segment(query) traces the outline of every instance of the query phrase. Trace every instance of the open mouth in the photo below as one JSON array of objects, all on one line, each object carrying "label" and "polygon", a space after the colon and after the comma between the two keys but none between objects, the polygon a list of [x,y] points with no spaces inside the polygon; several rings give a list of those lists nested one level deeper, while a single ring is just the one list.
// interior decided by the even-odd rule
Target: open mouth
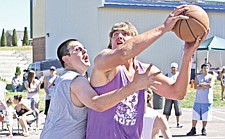
[{"label": "open mouth", "polygon": [[89,62],[89,58],[88,55],[84,55],[82,59],[86,62]]},{"label": "open mouth", "polygon": [[122,41],[118,41],[117,44],[118,45],[120,45],[124,43]]}]

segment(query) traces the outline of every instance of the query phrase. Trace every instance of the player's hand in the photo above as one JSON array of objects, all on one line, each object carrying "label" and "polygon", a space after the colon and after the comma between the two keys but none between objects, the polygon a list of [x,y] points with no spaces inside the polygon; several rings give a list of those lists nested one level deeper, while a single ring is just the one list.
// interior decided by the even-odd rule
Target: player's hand
[{"label": "player's hand", "polygon": [[184,49],[184,53],[187,54],[189,55],[187,56],[192,56],[195,52],[201,43],[205,40],[208,35],[210,29],[208,29],[205,33],[203,37],[201,38],[202,37],[198,36],[195,42],[185,42]]},{"label": "player's hand", "polygon": [[139,89],[136,90],[140,90],[148,88],[156,90],[156,88],[152,85],[157,84],[161,84],[160,82],[153,80],[155,76],[156,76],[161,73],[161,71],[153,73],[153,74],[150,72],[153,65],[154,64],[150,64],[146,71],[144,72],[146,73],[140,74],[139,75],[138,67],[136,66],[134,78],[132,83]]},{"label": "player's hand", "polygon": [[171,12],[164,23],[165,31],[167,32],[172,31],[172,30],[174,27],[177,21],[181,19],[189,19],[189,17],[184,15],[184,12],[188,10],[190,8],[186,5],[180,5],[182,6],[178,6],[174,9],[175,10]]}]

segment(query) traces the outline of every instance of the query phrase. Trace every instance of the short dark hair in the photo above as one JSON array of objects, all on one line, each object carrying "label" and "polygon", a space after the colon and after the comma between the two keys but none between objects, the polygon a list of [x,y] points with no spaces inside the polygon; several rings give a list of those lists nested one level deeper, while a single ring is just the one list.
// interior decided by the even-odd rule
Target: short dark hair
[{"label": "short dark hair", "polygon": [[62,59],[63,56],[69,55],[69,53],[68,46],[71,41],[79,41],[76,39],[69,39],[65,41],[60,44],[57,50],[57,55],[60,62],[63,67],[65,67],[64,62]]},{"label": "short dark hair", "polygon": [[15,94],[14,99],[19,101],[19,103],[22,99],[22,95],[16,95]]},{"label": "short dark hair", "polygon": [[205,63],[201,65],[201,69],[202,69],[207,66],[209,67],[211,66],[207,63]]},{"label": "short dark hair", "polygon": [[12,102],[12,100],[13,99],[9,98],[8,99],[6,102],[6,104],[10,104],[11,106]]}]

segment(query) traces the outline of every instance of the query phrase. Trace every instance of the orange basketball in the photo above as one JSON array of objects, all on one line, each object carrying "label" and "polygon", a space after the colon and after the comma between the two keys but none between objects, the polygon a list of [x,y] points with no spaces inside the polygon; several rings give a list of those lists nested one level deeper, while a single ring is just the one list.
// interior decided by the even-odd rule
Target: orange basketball
[{"label": "orange basketball", "polygon": [[187,42],[193,42],[198,38],[196,37],[201,36],[201,38],[204,34],[206,30],[207,31],[209,27],[209,18],[207,13],[200,7],[196,5],[189,5],[188,4],[189,8],[188,10],[184,12],[184,15],[189,17],[189,19],[184,19],[178,20],[173,29],[173,30],[178,37],[183,40]]}]

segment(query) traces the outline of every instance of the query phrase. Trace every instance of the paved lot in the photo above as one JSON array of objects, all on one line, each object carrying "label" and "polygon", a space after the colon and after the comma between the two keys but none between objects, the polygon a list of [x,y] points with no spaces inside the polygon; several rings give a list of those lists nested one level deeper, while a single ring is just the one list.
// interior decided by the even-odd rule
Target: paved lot
[{"label": "paved lot", "polygon": [[[201,136],[202,122],[200,121],[198,121],[196,128],[197,135],[195,136],[186,136],[186,133],[190,131],[192,124],[191,126],[192,116],[192,109],[188,109],[184,108],[182,110],[183,115],[180,117],[181,125],[183,125],[183,127],[181,128],[176,128],[176,118],[173,111],[173,115],[170,116],[169,123],[170,129],[172,134],[174,138],[181,139],[183,138],[188,139],[225,139],[225,133],[224,135],[225,129],[225,107],[223,108],[213,108],[213,120],[208,122],[208,123],[206,128],[208,136]],[[162,112],[162,110],[158,110],[161,112]]]},{"label": "paved lot", "polygon": [[[213,120],[209,122],[208,121],[207,130],[208,136],[201,136],[201,122],[198,122],[197,125],[196,130],[197,128],[197,135],[195,136],[186,136],[186,133],[190,131],[191,127],[191,121],[192,113],[192,109],[188,109],[184,108],[182,110],[183,114],[180,118],[181,124],[184,126],[181,128],[176,128],[176,123],[174,113],[172,110],[172,114],[169,120],[169,124],[171,132],[174,138],[181,139],[225,139],[225,133],[224,135],[225,125],[225,107],[222,108],[213,108]],[[30,135],[29,137],[25,137],[16,134],[13,138],[22,139],[24,138],[29,139],[39,139],[40,133],[42,130],[44,123],[44,119],[45,117],[43,113],[41,113],[40,116],[40,129],[39,133],[35,133],[35,131],[34,130],[30,130]],[[5,139],[9,138],[7,136],[8,131],[2,130],[0,125],[0,137],[1,139]],[[18,130],[16,121],[15,120],[14,127],[14,133],[18,133]],[[32,124],[32,127],[36,126],[34,125],[36,124]],[[157,110],[160,112],[162,112],[162,110]],[[162,138],[162,136],[159,137]]]}]

